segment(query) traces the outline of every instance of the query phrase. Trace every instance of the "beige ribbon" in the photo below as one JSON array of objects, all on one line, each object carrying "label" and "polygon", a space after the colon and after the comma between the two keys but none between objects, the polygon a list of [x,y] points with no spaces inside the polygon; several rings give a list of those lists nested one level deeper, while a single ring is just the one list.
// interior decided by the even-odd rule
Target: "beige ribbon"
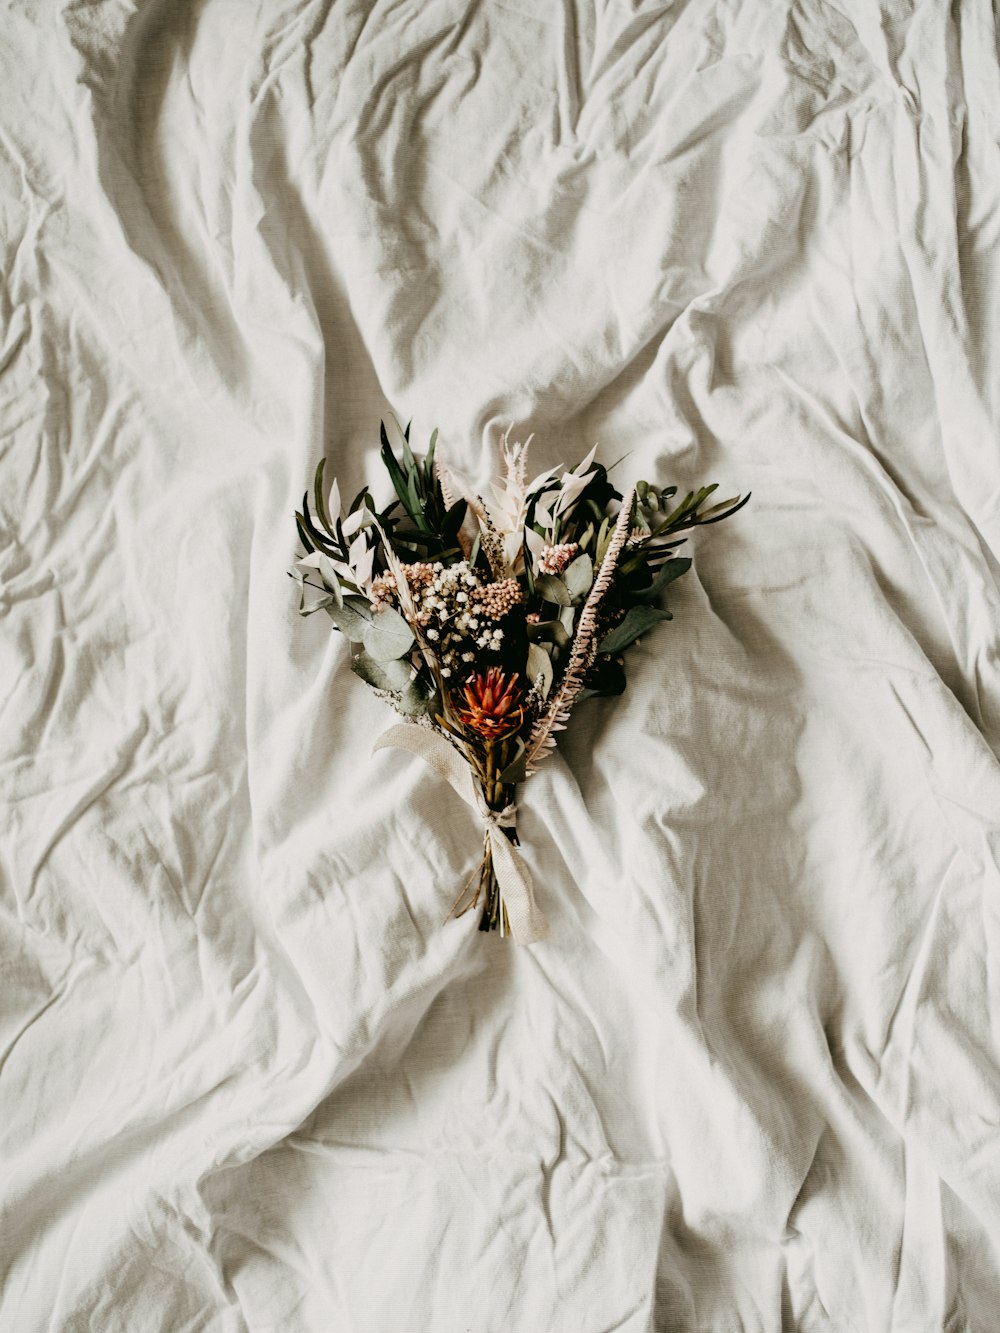
[{"label": "beige ribbon", "polygon": [[512,803],[499,812],[490,809],[465,760],[439,733],[420,725],[401,723],[390,728],[375,742],[374,750],[389,747],[405,749],[418,756],[449,783],[458,796],[482,814],[492,855],[494,869],[513,938],[518,944],[529,944],[545,939],[549,929],[547,921],[535,902],[531,877],[526,865],[501,829],[515,826],[516,808]]}]

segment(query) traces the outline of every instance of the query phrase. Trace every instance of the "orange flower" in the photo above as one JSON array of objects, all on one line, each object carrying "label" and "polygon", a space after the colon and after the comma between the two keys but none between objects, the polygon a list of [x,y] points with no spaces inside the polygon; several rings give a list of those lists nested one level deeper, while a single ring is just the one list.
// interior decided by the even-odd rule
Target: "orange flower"
[{"label": "orange flower", "polygon": [[463,687],[462,698],[458,703],[456,713],[462,724],[487,740],[499,740],[517,731],[522,724],[525,716],[522,704],[522,693],[517,672],[508,678],[500,669],[491,667],[485,672],[470,677]]}]

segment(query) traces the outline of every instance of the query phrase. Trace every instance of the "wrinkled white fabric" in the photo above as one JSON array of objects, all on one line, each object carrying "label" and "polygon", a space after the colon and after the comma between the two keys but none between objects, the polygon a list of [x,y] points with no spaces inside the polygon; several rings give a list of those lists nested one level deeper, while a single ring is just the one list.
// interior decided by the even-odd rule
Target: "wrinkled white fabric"
[{"label": "wrinkled white fabric", "polygon": [[[0,1328],[16,1330],[541,1333],[991,1332],[1000,1308],[1000,652],[1000,293],[997,33],[988,3],[786,0],[771,4],[457,0],[4,0],[0,14],[0,680]],[[345,496],[380,480],[378,418],[392,409],[422,443],[436,425],[452,467],[483,491],[504,429],[534,435],[537,468],[579,459],[594,443],[616,477],[754,493],[741,515],[693,536],[694,569],[671,589],[672,619],[631,651],[625,696],[584,703],[521,799],[518,831],[552,935],[527,951],[444,915],[479,854],[481,821],[415,762],[370,748],[392,716],[358,681],[325,617],[297,617],[292,512],[324,452]]]}]

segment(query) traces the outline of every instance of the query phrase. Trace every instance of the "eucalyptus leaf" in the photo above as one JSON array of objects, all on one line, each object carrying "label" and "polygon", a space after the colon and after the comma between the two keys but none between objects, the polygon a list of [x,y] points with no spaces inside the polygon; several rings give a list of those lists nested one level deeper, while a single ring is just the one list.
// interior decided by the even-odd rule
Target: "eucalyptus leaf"
[{"label": "eucalyptus leaf", "polygon": [[528,677],[533,687],[540,678],[542,698],[547,698],[553,682],[554,673],[550,656],[538,643],[531,643],[528,649],[526,671]]},{"label": "eucalyptus leaf", "polygon": [[[398,703],[401,710],[409,716],[416,717],[423,715],[433,717],[441,710],[441,700],[439,695],[435,692],[428,694],[416,680],[411,680],[401,692]],[[395,666],[397,663],[390,663],[389,666]]]},{"label": "eucalyptus leaf", "polygon": [[535,579],[535,588],[544,601],[564,607],[572,605],[572,596],[564,580],[558,576],[542,574]]},{"label": "eucalyptus leaf", "polygon": [[562,647],[569,643],[570,635],[560,620],[553,619],[544,621],[532,622],[527,623],[527,634],[530,641],[539,642],[549,640]]},{"label": "eucalyptus leaf", "polygon": [[669,612],[655,606],[637,605],[630,608],[622,622],[600,641],[597,652],[604,653],[614,653],[619,652],[648,630],[661,621],[673,618]]},{"label": "eucalyptus leaf", "polygon": [[517,754],[500,773],[499,779],[502,784],[510,786],[518,785],[526,780],[527,751],[523,741],[519,740]]},{"label": "eucalyptus leaf", "polygon": [[363,651],[352,659],[351,668],[365,683],[377,689],[398,693],[405,691],[411,683],[411,670],[408,662],[400,660],[381,662],[374,658],[368,653]]},{"label": "eucalyptus leaf", "polygon": [[572,598],[578,600],[588,593],[594,581],[594,569],[591,557],[584,552],[571,562],[564,572],[563,578],[566,586]]},{"label": "eucalyptus leaf", "polygon": [[567,636],[572,635],[574,627],[575,609],[571,606],[562,609],[559,615],[559,619],[567,634]]},{"label": "eucalyptus leaf", "polygon": [[372,617],[368,602],[362,597],[346,597],[341,605],[333,604],[327,608],[331,618],[348,639],[356,643],[364,642],[366,631]]},{"label": "eucalyptus leaf", "polygon": [[407,623],[399,613],[391,608],[376,613],[365,626],[362,637],[365,648],[370,656],[380,662],[388,662],[401,657],[410,650],[414,642],[412,633]]}]

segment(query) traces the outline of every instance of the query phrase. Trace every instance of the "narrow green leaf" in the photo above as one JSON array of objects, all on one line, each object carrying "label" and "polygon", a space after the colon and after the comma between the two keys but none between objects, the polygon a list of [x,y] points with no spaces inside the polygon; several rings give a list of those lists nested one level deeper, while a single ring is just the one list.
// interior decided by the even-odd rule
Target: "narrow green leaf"
[{"label": "narrow green leaf", "polygon": [[449,546],[455,543],[459,532],[465,520],[468,506],[466,500],[462,499],[455,502],[447,511],[441,525],[441,538],[444,543]]},{"label": "narrow green leaf", "polygon": [[607,548],[610,543],[610,519],[605,517],[602,522],[598,533],[594,558],[596,566],[600,566],[606,553]]},{"label": "narrow green leaf", "polygon": [[745,506],[751,497],[750,492],[737,503],[730,501],[725,503],[732,505],[732,508],[725,508],[724,512],[716,512],[721,506],[714,507],[707,511],[699,520],[701,525],[706,525],[718,522],[733,515]]},{"label": "narrow green leaf", "polygon": [[321,549],[331,553],[336,553],[336,549],[331,542],[330,538],[318,530],[313,523],[308,502],[308,491],[303,496],[303,506],[301,514],[296,515],[301,520],[311,539],[314,549]]},{"label": "narrow green leaf", "polygon": [[432,433],[424,463],[428,477],[433,479],[434,475],[434,462],[436,446],[438,435],[438,430],[436,427]]},{"label": "narrow green leaf", "polygon": [[654,606],[638,605],[630,608],[622,622],[600,641],[598,648],[598,653],[616,653],[627,647],[648,630],[661,621],[673,618],[669,612]]},{"label": "narrow green leaf", "polygon": [[316,549],[305,527],[303,515],[296,510],[295,515],[296,525],[300,540],[305,548],[308,555]]},{"label": "narrow green leaf", "polygon": [[314,498],[317,517],[324,528],[330,536],[334,536],[333,528],[327,513],[322,493],[324,472],[326,460],[324,456],[320,461],[316,470],[314,486]]}]

